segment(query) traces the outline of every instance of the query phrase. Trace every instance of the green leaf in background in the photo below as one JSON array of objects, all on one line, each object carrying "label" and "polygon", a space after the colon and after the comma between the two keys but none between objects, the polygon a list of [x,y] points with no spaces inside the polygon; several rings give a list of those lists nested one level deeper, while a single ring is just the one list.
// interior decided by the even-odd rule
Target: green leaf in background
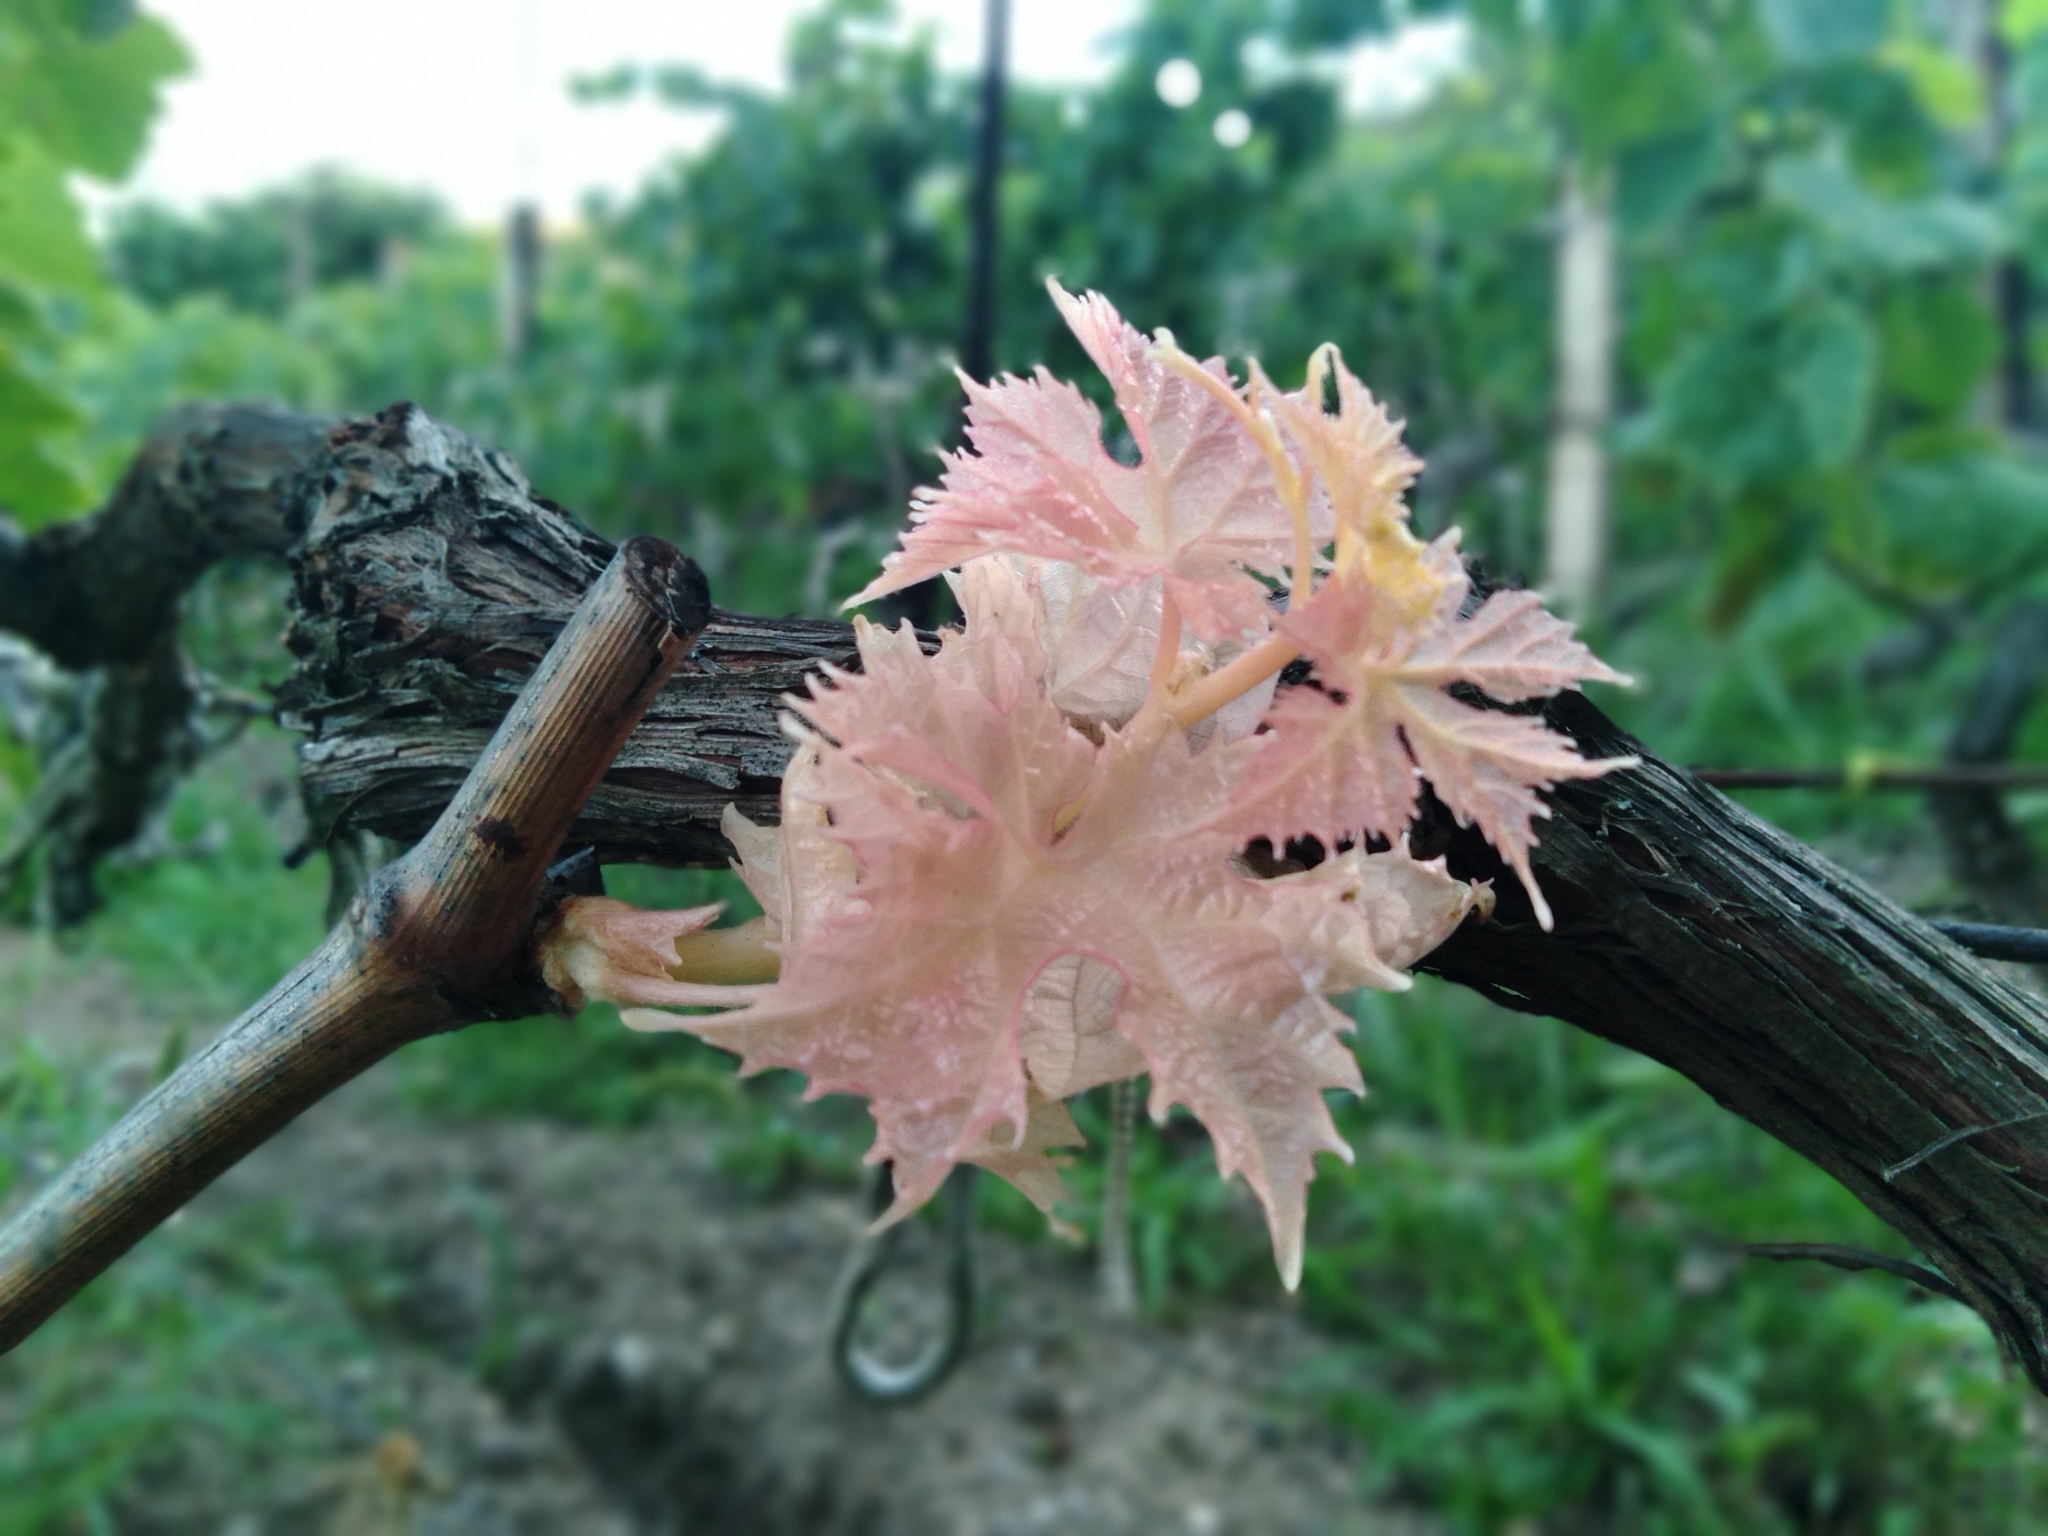
[{"label": "green leaf in background", "polygon": [[1693,340],[1663,375],[1653,404],[1651,438],[1696,466],[1711,481],[1730,493],[1767,481],[1837,469],[1853,458],[1868,432],[1881,352],[1873,328],[1856,307],[1839,299],[1826,300]]},{"label": "green leaf in background", "polygon": [[1880,468],[1873,480],[1867,546],[1857,552],[1861,561],[1881,560],[1885,568],[1917,590],[1938,597],[1994,590],[2022,581],[2048,561],[2048,468],[2014,459],[1985,444],[1962,442],[1924,461],[1901,460]]},{"label": "green leaf in background", "polygon": [[1715,632],[1726,631],[1748,613],[1763,592],[1797,564],[1793,558],[1798,542],[1799,522],[1781,500],[1766,491],[1753,491],[1729,502],[1723,510],[1722,525],[1714,549],[1704,619]]},{"label": "green leaf in background", "polygon": [[1615,211],[1625,229],[1638,232],[1664,223],[1688,208],[1716,175],[1724,140],[1720,122],[1710,119],[1688,128],[1625,146],[1615,158]]},{"label": "green leaf in background", "polygon": [[1996,353],[1999,338],[1978,286],[1967,275],[1922,277],[1899,285],[1886,295],[1879,310],[1883,385],[1888,392],[1939,417],[1949,417],[1969,405]]},{"label": "green leaf in background", "polygon": [[1341,46],[1360,36],[1389,30],[1391,9],[1386,0],[1297,0],[1288,10],[1287,39],[1294,46],[1312,48]]},{"label": "green leaf in background", "polygon": [[0,0],[0,510],[36,522],[77,508],[86,501],[86,488],[71,467],[77,414],[56,390],[38,293],[96,294],[101,287],[101,267],[66,179],[77,172],[112,181],[125,174],[143,149],[163,81],[187,68],[189,60],[170,32],[155,20],[136,17],[128,0]]},{"label": "green leaf in background", "polygon": [[1554,63],[1556,97],[1583,150],[1603,159],[1634,142],[1680,133],[1705,115],[1713,78],[1706,36],[1690,25],[1681,6],[1660,0],[1611,7],[1595,22],[1570,28],[1561,19],[1554,24],[1559,40]]},{"label": "green leaf in background", "polygon": [[1808,463],[1816,469],[1834,469],[1847,462],[1861,445],[1867,425],[1877,368],[1878,347],[1870,325],[1856,308],[1838,299],[1799,317],[1786,335],[1783,387],[1805,436]]},{"label": "green leaf in background", "polygon": [[1759,0],[1759,14],[1765,30],[1779,56],[1790,66],[1810,66],[1824,64],[1871,51],[1884,40],[1890,7],[1886,0]]},{"label": "green leaf in background", "polygon": [[10,126],[37,138],[54,158],[103,180],[115,180],[126,174],[142,150],[156,109],[159,85],[189,67],[187,55],[168,29],[152,18],[140,18],[101,40],[59,33],[50,38],[30,69],[7,81],[0,108]]},{"label": "green leaf in background", "polygon": [[1767,190],[1775,204],[1812,222],[1849,261],[1896,272],[1986,259],[2002,245],[2005,237],[2001,221],[1986,207],[1958,196],[1938,194],[1912,199],[1884,199],[1867,190],[1837,155],[1815,154],[1780,159],[1771,165],[1766,178]]},{"label": "green leaf in background", "polygon": [[1998,23],[2000,34],[2009,45],[2020,45],[2041,34],[2048,31],[2048,0],[2004,0],[1999,9]]},{"label": "green leaf in background", "polygon": [[20,133],[0,139],[0,273],[31,284],[68,289],[88,288],[97,278],[98,258],[84,231],[82,218],[64,182],[64,166],[33,140]]},{"label": "green leaf in background", "polygon": [[2048,26],[2027,38],[2014,43],[2008,80],[2007,103],[2022,125],[2048,123]]},{"label": "green leaf in background", "polygon": [[7,345],[4,329],[0,329],[0,510],[30,528],[81,505],[85,491],[75,471],[55,449],[55,442],[78,425],[78,414],[68,399],[32,377],[21,358]]},{"label": "green leaf in background", "polygon": [[1659,377],[1653,408],[1655,440],[1693,466],[1722,491],[1729,493],[1762,480],[1796,473],[1806,465],[1806,445],[1800,420],[1779,392],[1785,361],[1772,328],[1758,325],[1696,337]]},{"label": "green leaf in background", "polygon": [[1965,131],[1983,121],[1986,105],[1982,80],[1973,64],[1944,47],[1922,38],[1900,37],[1887,42],[1882,55],[1884,62],[1904,76],[1922,107],[1935,122],[1953,131]]}]

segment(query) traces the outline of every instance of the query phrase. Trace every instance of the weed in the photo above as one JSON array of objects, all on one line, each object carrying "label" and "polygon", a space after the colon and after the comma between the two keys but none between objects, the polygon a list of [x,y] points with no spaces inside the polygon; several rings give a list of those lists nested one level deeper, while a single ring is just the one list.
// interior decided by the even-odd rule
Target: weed
[{"label": "weed", "polygon": [[[0,1536],[43,1536],[43,1532],[119,1529],[122,1504],[175,1462],[198,1463],[210,1480],[241,1481],[269,1462],[296,1454],[314,1461],[331,1449],[319,1423],[302,1412],[303,1382],[324,1379],[332,1362],[366,1347],[325,1266],[277,1206],[250,1206],[223,1217],[178,1222],[151,1237],[0,1363]],[[83,1147],[118,1108],[102,1072],[64,1067],[31,1040],[0,1052],[0,1210]]]}]

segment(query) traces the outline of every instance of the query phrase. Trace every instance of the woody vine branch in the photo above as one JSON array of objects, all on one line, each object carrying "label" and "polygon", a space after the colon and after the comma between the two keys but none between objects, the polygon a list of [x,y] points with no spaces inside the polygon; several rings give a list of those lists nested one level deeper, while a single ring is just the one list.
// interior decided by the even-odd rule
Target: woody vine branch
[{"label": "woody vine branch", "polygon": [[[1460,929],[1425,966],[1517,1008],[1552,1014],[1672,1064],[1723,1103],[1828,1168],[1907,1237],[1970,1300],[2037,1385],[2048,1384],[2048,1242],[2037,1214],[2048,1189],[2048,1125],[2026,1117],[2048,1104],[2048,1030],[2035,1003],[1876,892],[1625,738],[1583,697],[1564,695],[1545,714],[1590,756],[1638,752],[1640,769],[1551,791],[1552,817],[1531,860],[1559,921],[1546,935],[1507,881],[1493,922]],[[288,714],[309,728],[302,764],[308,799],[326,832],[366,827],[408,842],[430,825],[611,549],[560,509],[535,499],[513,465],[403,407],[321,446],[276,502],[281,525],[296,529],[294,650],[300,665],[283,694]],[[776,700],[823,659],[846,665],[854,652],[846,626],[713,614],[693,658],[658,694],[569,835],[618,857],[688,865],[727,857],[715,820],[724,802],[765,816],[787,748],[775,729]],[[1416,852],[1445,854],[1460,878],[1499,875],[1498,857],[1427,805]],[[1882,1173],[1968,1126],[2006,1126],[1954,1141],[1888,1185]],[[426,544],[445,548],[450,581],[434,587],[417,556]]]}]

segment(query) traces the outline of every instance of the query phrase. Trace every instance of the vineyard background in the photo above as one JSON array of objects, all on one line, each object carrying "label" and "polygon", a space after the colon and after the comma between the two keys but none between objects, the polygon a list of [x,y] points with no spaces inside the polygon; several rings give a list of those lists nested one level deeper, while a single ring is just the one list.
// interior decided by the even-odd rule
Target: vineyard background
[{"label": "vineyard background", "polygon": [[[1339,1112],[1359,1162],[1318,1177],[1301,1298],[1280,1296],[1254,1210],[1185,1120],[1139,1131],[1134,1198],[1140,1320],[1107,1322],[1087,1299],[1107,1100],[1084,1103],[1070,1243],[983,1180],[991,1309],[975,1361],[932,1402],[890,1418],[836,1400],[821,1345],[833,1269],[854,1232],[862,1117],[772,1079],[740,1086],[709,1049],[626,1034],[609,1013],[481,1028],[410,1048],[252,1162],[0,1365],[0,1531],[793,1530],[1270,1530],[1986,1532],[2048,1527],[2042,1412],[1968,1312],[1892,1279],[1744,1260],[1739,1243],[1793,1238],[1899,1251],[1897,1240],[1829,1180],[1652,1063],[1430,984],[1353,1002],[1369,1098]],[[1010,90],[992,351],[997,367],[1088,374],[1039,285],[1099,286],[1138,323],[1288,375],[1326,337],[1399,410],[1428,463],[1415,511],[1509,579],[1543,580],[1557,406],[1555,248],[1589,203],[1612,235],[1615,319],[1602,568],[1581,609],[1588,637],[1640,686],[1602,704],[1673,761],[1848,769],[1849,790],[1749,792],[1747,803],[1929,913],[2048,922],[2037,850],[2048,794],[1857,792],[1881,763],[2043,759],[2048,719],[2027,707],[2048,647],[2048,500],[2034,296],[2048,248],[2048,8],[2029,0],[1467,0],[1149,0],[1098,85]],[[116,3],[3,0],[0,59],[0,500],[28,530],[83,513],[107,493],[158,413],[185,399],[265,399],[340,416],[407,399],[516,457],[538,490],[612,535],[659,533],[697,558],[727,608],[824,615],[869,575],[955,422],[976,90],[877,4],[837,0],[796,27],[781,89],[739,88],[654,57],[576,85],[591,112],[633,95],[722,116],[710,146],[540,236],[538,265],[419,194],[331,172],[197,212],[122,200],[89,236],[65,177],[119,178],[137,155],[178,44]],[[100,870],[98,912],[55,931],[33,859],[14,871],[0,940],[0,1199],[16,1200],[314,944],[324,927],[325,858],[305,858],[288,738],[265,720],[222,714],[220,739],[144,837]],[[281,572],[256,564],[217,569],[188,603],[187,640],[229,695],[258,695],[285,672]],[[1401,112],[1345,107],[1346,50],[1447,23],[1462,27],[1463,62]],[[51,723],[22,661],[8,661],[0,828],[28,813]],[[722,874],[613,870],[613,894],[673,904],[744,895]]]}]

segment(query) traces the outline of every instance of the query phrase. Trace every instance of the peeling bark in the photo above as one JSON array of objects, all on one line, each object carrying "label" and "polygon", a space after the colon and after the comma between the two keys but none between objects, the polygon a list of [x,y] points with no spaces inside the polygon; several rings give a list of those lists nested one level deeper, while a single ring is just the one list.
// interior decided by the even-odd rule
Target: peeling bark
[{"label": "peeling bark", "polygon": [[0,624],[27,640],[65,670],[54,684],[34,740],[39,769],[37,791],[0,854],[0,893],[12,888],[33,863],[40,865],[37,899],[40,918],[57,927],[82,921],[95,907],[94,869],[103,856],[128,844],[150,824],[207,742],[199,689],[177,643],[180,601],[196,580],[220,560],[241,556],[281,556],[293,539],[283,513],[283,491],[320,447],[330,424],[319,418],[256,406],[193,406],[171,412],[159,422],[106,506],[92,517],[25,535],[0,518]]},{"label": "peeling bark", "polygon": [[[1515,1009],[1558,1017],[1673,1066],[1721,1102],[1825,1168],[1915,1245],[1980,1314],[2035,1385],[2048,1388],[2048,1021],[2035,1001],[1877,892],[1626,738],[1589,700],[1573,693],[1550,702],[1545,714],[1592,756],[1641,752],[1640,769],[1557,788],[1533,863],[1560,920],[1546,935],[1485,841],[1433,811],[1416,830],[1419,852],[1447,852],[1456,873],[1496,878],[1495,920],[1461,930],[1423,966]],[[612,549],[559,508],[532,496],[514,465],[404,406],[337,432],[289,499],[298,616],[289,639],[300,664],[281,701],[309,735],[302,752],[307,796],[329,836],[372,832],[409,843],[433,822]],[[651,704],[567,835],[613,859],[696,865],[726,858],[715,815],[731,799],[752,815],[769,815],[786,748],[775,724],[779,698],[819,663],[855,660],[847,625],[718,614]]]},{"label": "peeling bark", "polygon": [[[609,544],[530,489],[511,461],[401,405],[342,431],[302,484],[292,516],[305,535],[293,554],[295,619],[285,639],[300,667],[278,692],[282,719],[308,733],[300,755],[302,788],[314,837],[330,844],[366,831],[409,845],[433,822],[533,666],[612,552]],[[780,699],[821,664],[858,665],[849,625],[823,621],[763,620],[714,609],[712,622],[647,713],[584,808],[569,841],[594,845],[606,861],[686,865],[722,864],[731,852],[716,826],[724,805],[736,802],[749,816],[774,820],[781,772],[791,747],[779,728]]]}]

